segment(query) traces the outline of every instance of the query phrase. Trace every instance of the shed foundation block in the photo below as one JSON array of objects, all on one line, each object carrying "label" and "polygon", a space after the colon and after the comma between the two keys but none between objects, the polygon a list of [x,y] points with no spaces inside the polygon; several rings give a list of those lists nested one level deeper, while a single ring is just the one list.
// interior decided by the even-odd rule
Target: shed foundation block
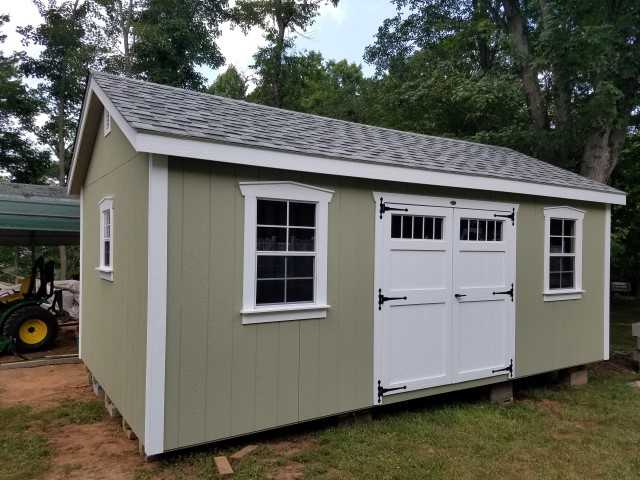
[{"label": "shed foundation block", "polygon": [[585,366],[567,369],[560,372],[560,377],[561,381],[566,385],[572,387],[584,385],[588,384],[588,372]]},{"label": "shed foundation block", "polygon": [[110,416],[114,418],[120,417],[120,414],[116,406],[115,406],[107,395],[104,396],[104,401],[105,407]]},{"label": "shed foundation block", "polygon": [[501,405],[511,404],[513,401],[513,383],[509,381],[492,385],[490,388],[490,402]]}]

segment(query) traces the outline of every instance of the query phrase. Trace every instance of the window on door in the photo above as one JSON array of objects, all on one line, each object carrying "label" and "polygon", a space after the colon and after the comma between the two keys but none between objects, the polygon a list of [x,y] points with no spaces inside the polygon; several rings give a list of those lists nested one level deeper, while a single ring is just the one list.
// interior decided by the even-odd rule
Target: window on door
[{"label": "window on door", "polygon": [[545,209],[545,279],[544,290],[545,300],[577,299],[582,295],[581,285],[582,261],[582,224],[584,216],[584,212],[568,207],[551,207]]},{"label": "window on door", "polygon": [[443,240],[443,217],[412,215],[392,215],[391,224],[391,238],[398,239],[414,239],[439,240]]},{"label": "window on door", "polygon": [[492,220],[477,218],[460,218],[460,241],[467,241],[498,242],[502,241],[503,233],[503,221],[499,220]]}]

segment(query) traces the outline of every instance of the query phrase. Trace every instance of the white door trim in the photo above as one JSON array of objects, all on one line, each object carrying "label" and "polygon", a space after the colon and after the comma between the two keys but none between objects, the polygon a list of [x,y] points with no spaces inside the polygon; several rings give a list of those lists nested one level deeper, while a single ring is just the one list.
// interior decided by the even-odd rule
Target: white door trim
[{"label": "white door trim", "polygon": [[[513,255],[514,293],[516,290],[515,285],[516,259],[517,255],[516,248],[517,220],[519,204],[492,202],[441,197],[379,192],[373,192],[375,222],[374,233],[374,289],[372,297],[372,303],[374,328],[372,400],[372,405],[378,405],[378,379],[382,378],[383,370],[383,360],[382,353],[384,348],[382,334],[383,312],[378,309],[377,298],[377,292],[378,286],[384,283],[384,255],[385,249],[384,234],[384,222],[380,221],[380,205],[382,200],[386,204],[401,204],[496,211],[513,212],[516,220],[513,233]],[[512,378],[516,377],[515,352],[515,308],[517,296],[513,303],[513,332],[511,336],[511,351],[514,362]]]}]

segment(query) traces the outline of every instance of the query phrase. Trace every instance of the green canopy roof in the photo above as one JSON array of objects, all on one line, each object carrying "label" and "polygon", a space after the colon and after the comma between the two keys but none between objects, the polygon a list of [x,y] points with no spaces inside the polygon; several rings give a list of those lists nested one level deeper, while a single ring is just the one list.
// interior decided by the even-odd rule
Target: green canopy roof
[{"label": "green canopy roof", "polygon": [[63,188],[55,186],[5,183],[0,183],[0,245],[68,245],[79,244],[80,234],[80,209],[78,197],[69,197]]}]

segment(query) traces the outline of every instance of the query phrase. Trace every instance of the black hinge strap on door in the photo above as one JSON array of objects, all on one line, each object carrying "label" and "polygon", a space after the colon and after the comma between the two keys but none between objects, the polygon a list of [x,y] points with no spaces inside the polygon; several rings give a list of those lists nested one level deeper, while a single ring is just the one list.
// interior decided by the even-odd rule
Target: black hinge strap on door
[{"label": "black hinge strap on door", "polygon": [[383,218],[383,214],[387,211],[401,211],[408,212],[408,208],[402,208],[388,207],[384,202],[382,196],[380,199],[380,210],[379,215],[381,220]]},{"label": "black hinge strap on door", "polygon": [[378,299],[378,306],[380,311],[384,302],[392,300],[407,300],[407,296],[399,297],[387,297],[382,294],[382,290],[380,289],[379,288]]},{"label": "black hinge strap on door", "polygon": [[510,289],[505,291],[496,291],[492,292],[494,296],[495,295],[502,294],[506,294],[510,295],[512,303],[514,299],[514,286],[512,282]]},{"label": "black hinge strap on door", "polygon": [[402,390],[406,390],[406,386],[390,388],[386,388],[382,387],[381,382],[381,380],[378,380],[378,403],[381,403],[382,398],[384,394],[392,391]]},{"label": "black hinge strap on door", "polygon": [[492,370],[492,373],[507,372],[508,372],[511,377],[513,377],[513,359],[510,359],[510,362],[508,366],[500,369]]},{"label": "black hinge strap on door", "polygon": [[515,223],[515,208],[513,208],[511,214],[505,215],[498,214],[494,214],[494,217],[499,218],[507,218],[511,220],[513,226]]}]

